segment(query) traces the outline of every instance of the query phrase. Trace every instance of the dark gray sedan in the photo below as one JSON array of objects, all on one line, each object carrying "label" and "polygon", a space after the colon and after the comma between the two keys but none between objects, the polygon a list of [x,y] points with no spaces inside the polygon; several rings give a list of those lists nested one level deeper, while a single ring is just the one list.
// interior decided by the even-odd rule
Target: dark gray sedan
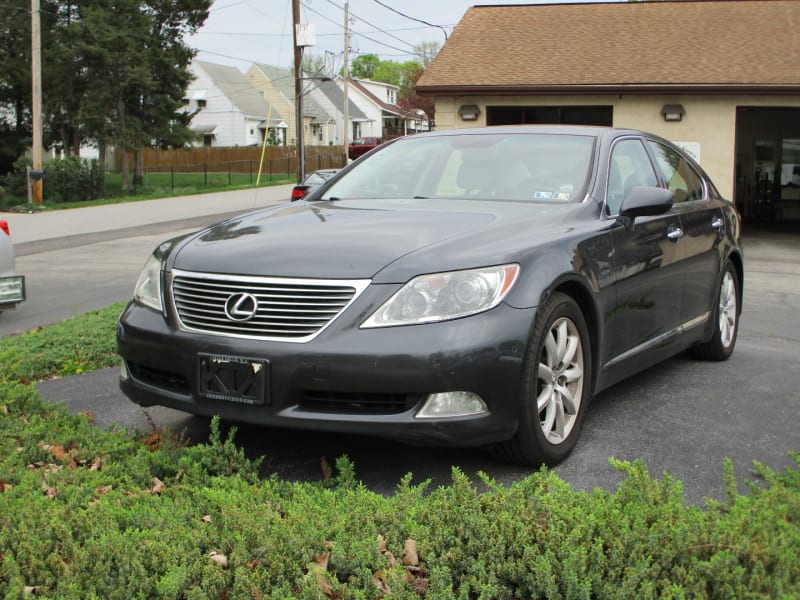
[{"label": "dark gray sedan", "polygon": [[525,464],[554,464],[566,457],[575,445],[587,406],[593,395],[624,378],[683,350],[710,360],[725,360],[734,350],[741,307],[743,271],[739,215],[692,159],[667,141],[642,132],[604,128],[516,126],[436,132],[397,139],[349,166],[300,201],[255,212],[160,245],[147,263],[118,325],[118,346],[124,360],[120,387],[134,402],[263,425],[375,435],[426,445],[486,446],[498,457]]}]

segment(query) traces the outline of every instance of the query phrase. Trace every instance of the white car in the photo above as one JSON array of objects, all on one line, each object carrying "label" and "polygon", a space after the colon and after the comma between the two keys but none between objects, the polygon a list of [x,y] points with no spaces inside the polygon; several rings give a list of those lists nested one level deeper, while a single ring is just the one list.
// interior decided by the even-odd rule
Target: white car
[{"label": "white car", "polygon": [[15,274],[15,253],[10,235],[10,231],[8,223],[5,219],[0,218],[0,312],[15,307],[17,303],[22,302],[25,298],[25,280],[24,276]]}]

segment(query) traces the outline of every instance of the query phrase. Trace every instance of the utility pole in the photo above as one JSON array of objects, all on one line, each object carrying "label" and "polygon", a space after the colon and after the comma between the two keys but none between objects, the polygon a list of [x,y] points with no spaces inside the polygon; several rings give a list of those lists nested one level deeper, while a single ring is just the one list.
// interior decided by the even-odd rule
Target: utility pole
[{"label": "utility pole", "polygon": [[346,0],[344,7],[344,32],[344,41],[343,94],[344,98],[343,117],[343,141],[345,157],[345,166],[349,158],[349,75],[349,55],[350,39],[349,16],[349,0]]},{"label": "utility pole", "polygon": [[298,30],[300,23],[300,4],[299,0],[292,0],[293,22],[294,60],[295,84],[296,133],[297,138],[296,145],[298,158],[297,171],[297,184],[301,183],[304,177],[304,159],[305,161],[304,140],[303,105],[302,80],[302,48],[298,43]]},{"label": "utility pole", "polygon": [[32,141],[32,169],[29,174],[32,200],[40,204],[43,198],[42,189],[42,110],[41,105],[42,101],[41,78],[41,33],[40,10],[40,0],[31,0],[31,51],[32,99],[32,128],[33,132]]}]

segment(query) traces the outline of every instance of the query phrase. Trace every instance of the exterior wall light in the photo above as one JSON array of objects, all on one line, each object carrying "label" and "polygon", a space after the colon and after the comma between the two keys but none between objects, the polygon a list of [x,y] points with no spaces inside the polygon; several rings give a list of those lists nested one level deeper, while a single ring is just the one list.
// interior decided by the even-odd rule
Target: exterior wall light
[{"label": "exterior wall light", "polygon": [[682,117],[686,112],[682,104],[665,104],[662,108],[661,113],[665,121],[670,122],[677,122],[682,120]]},{"label": "exterior wall light", "polygon": [[463,105],[459,108],[458,112],[460,116],[463,121],[473,121],[477,120],[481,112],[479,107],[475,104],[471,104],[469,105]]}]

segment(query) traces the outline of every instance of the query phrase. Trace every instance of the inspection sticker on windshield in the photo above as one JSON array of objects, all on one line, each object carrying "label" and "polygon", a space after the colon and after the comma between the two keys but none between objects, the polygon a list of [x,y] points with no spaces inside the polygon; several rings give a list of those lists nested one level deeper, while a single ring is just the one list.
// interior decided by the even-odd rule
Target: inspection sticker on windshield
[{"label": "inspection sticker on windshield", "polygon": [[547,200],[568,201],[570,198],[570,194],[565,192],[539,191],[534,191],[534,200]]},{"label": "inspection sticker on windshield", "polygon": [[232,356],[201,354],[199,358],[199,393],[208,399],[247,404],[263,404],[267,402],[266,393],[266,373],[268,364],[264,361]]}]

